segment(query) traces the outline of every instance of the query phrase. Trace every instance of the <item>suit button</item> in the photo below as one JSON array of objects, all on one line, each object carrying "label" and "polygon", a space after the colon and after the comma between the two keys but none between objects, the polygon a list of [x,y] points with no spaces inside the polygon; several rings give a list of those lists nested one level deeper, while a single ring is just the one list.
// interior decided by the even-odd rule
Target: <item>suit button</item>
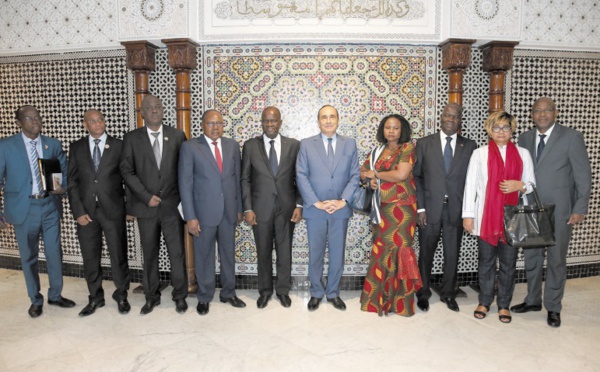
[{"label": "suit button", "polygon": [[94,180],[94,183],[98,183],[98,180]]}]

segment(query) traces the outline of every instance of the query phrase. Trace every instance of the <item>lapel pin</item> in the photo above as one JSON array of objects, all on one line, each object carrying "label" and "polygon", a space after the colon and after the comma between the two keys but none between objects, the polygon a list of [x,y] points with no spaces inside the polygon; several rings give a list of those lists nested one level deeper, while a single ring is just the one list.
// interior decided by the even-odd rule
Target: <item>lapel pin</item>
[{"label": "lapel pin", "polygon": [[168,141],[170,139],[168,137],[164,137],[164,141]]},{"label": "lapel pin", "polygon": [[109,149],[110,147],[107,143],[104,147],[105,149]]},{"label": "lapel pin", "polygon": [[44,145],[44,149],[48,150],[46,149],[48,149],[48,145]]}]

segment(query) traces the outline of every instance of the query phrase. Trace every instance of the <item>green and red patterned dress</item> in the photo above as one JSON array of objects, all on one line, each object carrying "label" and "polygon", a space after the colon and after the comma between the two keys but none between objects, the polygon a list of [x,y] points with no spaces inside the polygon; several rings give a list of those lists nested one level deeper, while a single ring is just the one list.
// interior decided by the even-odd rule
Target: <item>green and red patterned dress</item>
[{"label": "green and red patterned dress", "polygon": [[[381,223],[374,227],[373,246],[370,262],[361,297],[361,310],[381,314],[394,313],[405,316],[412,316],[415,312],[414,308],[415,303],[414,298],[415,293],[422,285],[417,262],[412,246],[416,223],[416,188],[413,176],[411,171],[409,178],[398,183],[381,181]],[[413,143],[409,142],[400,145],[390,156],[384,159],[380,157],[376,163],[375,169],[379,172],[392,170],[401,162],[415,164],[415,149]],[[370,169],[369,159],[364,164],[365,169]]]}]

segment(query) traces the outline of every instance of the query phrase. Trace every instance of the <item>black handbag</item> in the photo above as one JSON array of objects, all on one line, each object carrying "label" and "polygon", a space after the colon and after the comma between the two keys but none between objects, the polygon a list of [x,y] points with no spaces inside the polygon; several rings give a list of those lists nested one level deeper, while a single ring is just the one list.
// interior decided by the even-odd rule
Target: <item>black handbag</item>
[{"label": "black handbag", "polygon": [[372,202],[373,190],[370,186],[370,178],[365,178],[360,184],[353,194],[351,200],[348,201],[350,207],[357,213],[366,215],[370,215],[372,206]]},{"label": "black handbag", "polygon": [[556,243],[554,232],[555,231],[554,218],[555,204],[542,204],[539,198],[536,188],[532,184],[535,203],[534,205],[523,205],[523,201],[520,196],[518,205],[512,206],[508,205],[504,206],[504,225],[507,242],[514,247],[519,248],[536,248],[550,246]]}]

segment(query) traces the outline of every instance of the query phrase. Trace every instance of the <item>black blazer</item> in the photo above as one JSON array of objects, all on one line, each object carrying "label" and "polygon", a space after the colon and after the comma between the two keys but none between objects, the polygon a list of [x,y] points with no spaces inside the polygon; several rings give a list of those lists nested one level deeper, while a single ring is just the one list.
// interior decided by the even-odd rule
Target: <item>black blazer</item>
[{"label": "black blazer", "polygon": [[[177,208],[180,201],[178,186],[178,167],[180,146],[187,139],[183,131],[163,124],[163,142],[161,166],[159,171],[157,166],[149,137],[145,126],[125,134],[123,141],[123,149],[121,157],[120,168],[126,187],[126,205],[127,213],[137,217],[148,218],[157,216],[159,209],[164,213],[179,214]],[[162,200],[159,208],[152,208],[147,205],[153,195],[159,196]]]},{"label": "black blazer", "polygon": [[428,223],[439,223],[441,219],[444,196],[448,194],[448,204],[451,223],[462,223],[462,208],[464,188],[469,161],[473,152],[477,147],[477,143],[458,134],[451,168],[448,176],[446,174],[440,137],[440,132],[418,139],[416,147],[416,162],[413,171],[417,190],[417,208],[426,210]]},{"label": "black blazer", "polygon": [[68,193],[71,209],[75,219],[87,214],[93,219],[97,198],[100,206],[111,214],[123,216],[125,212],[123,180],[119,168],[122,145],[122,141],[111,136],[107,136],[105,147],[103,151],[98,171],[95,172],[89,144],[89,137],[86,136],[71,144],[68,163]]},{"label": "black blazer", "polygon": [[295,167],[297,155],[299,151],[300,142],[291,138],[281,136],[281,152],[277,175],[272,174],[262,136],[258,136],[245,142],[242,153],[242,174],[241,178],[243,207],[244,211],[251,210],[256,214],[258,221],[268,219],[276,200],[283,210],[285,215],[290,219],[296,205],[302,205],[302,201],[296,185],[296,174]]}]

